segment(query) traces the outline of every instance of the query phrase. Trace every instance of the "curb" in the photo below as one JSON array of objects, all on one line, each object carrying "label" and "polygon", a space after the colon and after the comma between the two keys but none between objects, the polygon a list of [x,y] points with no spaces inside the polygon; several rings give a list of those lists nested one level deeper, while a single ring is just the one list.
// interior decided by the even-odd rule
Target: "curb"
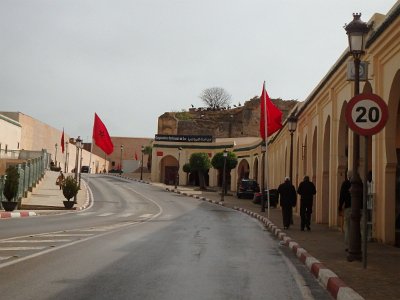
[{"label": "curb", "polygon": [[[366,300],[354,290],[348,286],[332,271],[325,266],[317,259],[309,254],[306,249],[303,248],[296,242],[267,218],[249,210],[234,206],[232,209],[239,211],[259,220],[267,229],[279,239],[281,245],[289,247],[296,256],[316,278],[331,295],[334,299],[341,300]],[[222,202],[215,201],[196,195],[187,195],[197,199],[220,205],[225,206]],[[166,188],[166,191],[173,192],[186,195],[173,189]]]},{"label": "curb", "polygon": [[0,212],[0,219],[11,218],[15,218],[26,217],[34,216],[38,215],[34,212],[30,211],[23,211],[19,212]]}]

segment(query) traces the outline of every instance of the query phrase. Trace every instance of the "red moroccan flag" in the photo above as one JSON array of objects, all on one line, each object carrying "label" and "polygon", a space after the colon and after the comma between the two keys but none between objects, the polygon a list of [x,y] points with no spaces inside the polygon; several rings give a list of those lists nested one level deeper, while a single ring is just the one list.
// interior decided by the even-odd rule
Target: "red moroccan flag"
[{"label": "red moroccan flag", "polygon": [[101,120],[95,112],[94,124],[93,129],[93,139],[96,145],[101,149],[108,155],[110,155],[113,151],[113,144],[109,135],[107,129]]},{"label": "red moroccan flag", "polygon": [[64,138],[64,127],[63,130],[61,138],[61,145],[62,153],[64,153],[64,145],[65,147]]},{"label": "red moroccan flag", "polygon": [[265,125],[267,122],[267,137],[271,135],[282,127],[282,112],[273,104],[268,95],[265,89],[265,83],[264,81],[262,92],[260,99],[260,104],[261,109],[260,118],[260,136],[264,139],[266,139],[265,133],[266,135]]}]

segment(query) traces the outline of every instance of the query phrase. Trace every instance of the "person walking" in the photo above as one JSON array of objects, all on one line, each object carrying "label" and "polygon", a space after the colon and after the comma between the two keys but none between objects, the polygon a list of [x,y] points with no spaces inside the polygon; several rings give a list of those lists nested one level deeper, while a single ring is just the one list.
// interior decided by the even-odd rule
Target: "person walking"
[{"label": "person walking", "polygon": [[64,175],[62,171],[60,171],[60,173],[58,177],[57,176],[56,184],[59,185],[60,191],[62,188],[62,187],[65,177],[64,179]]},{"label": "person walking", "polygon": [[344,221],[344,235],[345,251],[348,251],[349,243],[350,222],[351,212],[351,195],[349,190],[351,186],[351,183],[348,177],[346,177],[341,186],[339,200],[339,205],[338,209],[340,215],[343,215]]},{"label": "person walking", "polygon": [[284,229],[289,229],[291,222],[292,211],[292,207],[296,204],[296,190],[292,183],[291,182],[289,177],[286,177],[284,182],[283,183],[279,185],[278,190],[279,199],[281,208],[282,208],[282,213],[283,223]]},{"label": "person walking", "polygon": [[316,189],[314,184],[309,180],[309,176],[305,176],[304,179],[299,185],[297,192],[300,196],[300,204],[301,226],[301,230],[304,231],[305,226],[309,232],[311,229],[310,227],[312,210],[313,202],[313,197],[316,193]]}]

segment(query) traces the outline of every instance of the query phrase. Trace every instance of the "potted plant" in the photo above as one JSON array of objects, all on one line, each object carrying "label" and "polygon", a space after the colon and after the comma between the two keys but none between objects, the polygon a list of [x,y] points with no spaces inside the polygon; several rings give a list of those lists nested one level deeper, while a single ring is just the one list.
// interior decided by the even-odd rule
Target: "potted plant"
[{"label": "potted plant", "polygon": [[13,166],[9,166],[6,170],[6,177],[4,187],[3,194],[7,200],[8,201],[2,201],[2,205],[5,210],[8,211],[13,211],[16,207],[18,203],[18,202],[15,201],[16,196],[17,196],[19,184],[19,175],[18,170],[16,166],[12,165]]},{"label": "potted plant", "polygon": [[68,200],[67,201],[63,201],[65,208],[70,209],[74,206],[74,201],[72,200],[71,202],[71,199],[75,197],[80,189],[77,180],[76,180],[71,176],[67,176],[62,185],[62,189],[64,197]]}]

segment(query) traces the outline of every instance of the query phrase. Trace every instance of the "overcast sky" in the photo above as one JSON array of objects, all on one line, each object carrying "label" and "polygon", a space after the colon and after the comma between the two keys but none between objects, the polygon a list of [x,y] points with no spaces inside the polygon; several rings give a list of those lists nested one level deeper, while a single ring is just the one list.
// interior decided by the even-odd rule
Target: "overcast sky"
[{"label": "overcast sky", "polygon": [[263,81],[271,98],[297,99],[303,102],[347,47],[347,38],[343,25],[352,21],[352,12],[362,12],[362,21],[368,21],[375,12],[385,14],[397,1],[388,0],[200,0],[0,0],[0,111],[19,111],[61,130],[74,137],[80,135],[85,140],[91,139],[95,111],[105,124],[111,136],[152,137],[157,133],[157,118],[165,112],[187,110],[191,104],[197,107],[204,105],[198,97],[204,89],[216,86],[223,88],[232,95],[232,105],[260,95]]}]

